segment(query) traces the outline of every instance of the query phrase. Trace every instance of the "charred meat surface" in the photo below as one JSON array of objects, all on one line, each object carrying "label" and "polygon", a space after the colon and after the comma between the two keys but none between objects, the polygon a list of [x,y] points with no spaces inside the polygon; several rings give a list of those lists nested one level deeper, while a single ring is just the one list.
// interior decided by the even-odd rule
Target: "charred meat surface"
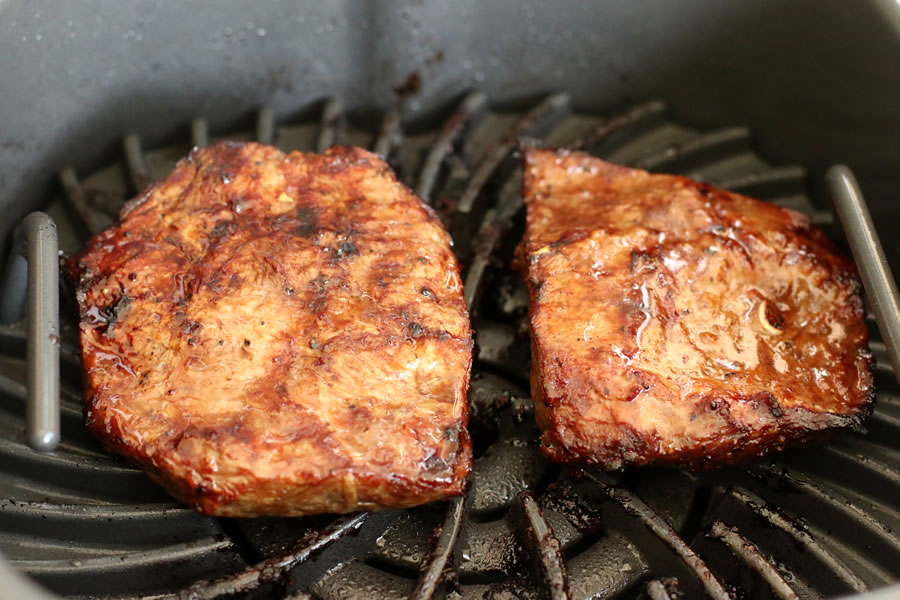
[{"label": "charred meat surface", "polygon": [[527,205],[527,226],[523,246],[529,291],[533,350],[532,387],[544,453],[554,461],[597,464],[608,469],[652,463],[686,464],[699,467],[740,461],[845,426],[858,426],[871,410],[873,396],[870,352],[854,265],[838,253],[831,242],[801,214],[676,176],[656,175],[610,164],[582,153],[533,149],[526,151],[524,193]]},{"label": "charred meat surface", "polygon": [[466,397],[471,364],[472,338],[457,265],[448,236],[432,212],[405,187],[378,156],[357,148],[332,148],[323,155],[290,153],[258,144],[222,143],[195,151],[168,176],[125,207],[120,222],[92,239],[82,254],[69,260],[81,313],[81,341],[86,372],[86,423],[108,448],[136,461],[174,496],[205,513],[224,516],[293,515],[412,506],[460,494],[471,466]]}]

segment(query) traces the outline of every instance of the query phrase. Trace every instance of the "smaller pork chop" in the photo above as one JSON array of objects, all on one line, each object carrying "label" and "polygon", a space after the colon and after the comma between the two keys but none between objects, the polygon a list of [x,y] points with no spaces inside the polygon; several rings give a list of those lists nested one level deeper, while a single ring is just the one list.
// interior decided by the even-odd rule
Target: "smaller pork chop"
[{"label": "smaller pork chop", "polygon": [[526,151],[524,193],[527,206],[527,227],[524,239],[533,351],[532,388],[544,453],[555,462],[594,463],[608,469],[655,463],[686,464],[698,467],[736,462],[822,435],[833,428],[858,426],[871,411],[873,396],[870,352],[855,267],[802,214],[676,176],[657,175],[610,164],[582,153],[533,149]]}]

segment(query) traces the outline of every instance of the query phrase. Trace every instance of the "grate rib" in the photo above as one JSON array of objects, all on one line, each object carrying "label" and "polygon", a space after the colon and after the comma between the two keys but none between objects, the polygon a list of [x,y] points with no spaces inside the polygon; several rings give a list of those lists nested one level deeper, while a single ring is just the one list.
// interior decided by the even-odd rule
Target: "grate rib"
[{"label": "grate rib", "polygon": [[537,126],[551,116],[560,115],[569,109],[570,101],[570,95],[566,93],[557,93],[548,97],[532,109],[523,117],[497,142],[484,154],[477,169],[468,184],[459,201],[457,211],[463,214],[469,214],[472,210],[485,185],[505,158],[512,152],[520,138],[533,132]]},{"label": "grate rib", "polygon": [[444,521],[441,526],[441,531],[429,562],[422,572],[416,586],[410,596],[410,600],[430,600],[439,586],[442,574],[455,546],[464,512],[465,496],[460,496],[450,501]]},{"label": "grate rib", "polygon": [[866,438],[850,438],[826,445],[821,451],[832,456],[835,464],[842,462],[851,463],[858,473],[866,473],[871,480],[880,480],[879,484],[886,490],[891,489],[895,490],[888,495],[900,499],[900,471],[885,460],[874,462],[870,457],[875,455],[876,446]]},{"label": "grate rib", "polygon": [[[27,334],[26,329],[19,324],[4,324],[0,323],[0,349],[5,345],[12,346],[14,351],[24,355],[27,338]],[[60,340],[60,351],[61,359],[66,362],[75,367],[81,368],[81,351],[79,347],[64,340]]]},{"label": "grate rib", "polygon": [[[716,185],[742,194],[757,197],[772,197],[801,195],[805,194],[805,184],[806,172],[802,167],[791,166],[783,167],[769,168],[761,172],[753,172],[718,181]],[[810,203],[809,209],[813,208]]]},{"label": "grate rib", "polygon": [[0,498],[0,518],[12,528],[23,527],[21,521],[42,521],[53,520],[89,524],[120,520],[135,522],[173,521],[185,525],[190,525],[192,520],[204,520],[208,519],[181,505],[173,502],[158,504],[130,505],[126,504],[100,505],[71,504],[19,501],[8,498]]},{"label": "grate rib", "polygon": [[358,530],[368,518],[367,512],[340,518],[329,526],[313,533],[300,541],[292,548],[272,558],[268,559],[234,575],[211,581],[203,581],[193,584],[185,591],[166,597],[179,600],[212,600],[220,596],[248,591],[265,582],[274,581],[308,558],[315,552],[324,548],[342,537]]},{"label": "grate rib", "polygon": [[614,500],[631,515],[637,518],[664,543],[669,546],[682,561],[698,578],[709,596],[715,600],[730,600],[728,593],[704,562],[666,520],[633,493],[621,487],[606,484],[593,474],[586,475],[599,486],[607,496]]},{"label": "grate rib", "polygon": [[764,557],[757,547],[738,532],[736,527],[729,526],[717,520],[711,525],[710,536],[721,541],[731,550],[734,556],[740,559],[763,578],[771,587],[777,596],[785,600],[799,600],[799,597],[780,575],[768,559]]},{"label": "grate rib", "polygon": [[671,579],[667,581],[659,580],[651,580],[646,587],[647,594],[651,600],[673,600],[673,596],[669,592],[672,591],[677,590],[677,579]]},{"label": "grate rib", "polygon": [[22,445],[8,439],[0,439],[0,455],[3,459],[6,468],[11,471],[19,470],[27,474],[30,468],[36,468],[42,472],[46,472],[44,478],[32,473],[33,477],[52,481],[53,475],[53,469],[63,469],[71,471],[81,472],[85,478],[92,479],[96,476],[96,486],[102,489],[105,478],[116,478],[105,482],[111,484],[115,479],[122,478],[118,483],[127,484],[128,480],[144,478],[142,472],[130,466],[124,466],[108,455],[96,456],[77,456],[66,453],[46,454],[39,455],[27,450]]},{"label": "grate rib", "polygon": [[490,209],[486,212],[481,226],[475,238],[475,247],[474,254],[466,275],[463,288],[466,305],[470,312],[474,310],[476,299],[480,290],[482,280],[494,249],[501,236],[502,226],[498,221],[496,209]]},{"label": "grate rib", "polygon": [[[878,520],[855,503],[843,497],[833,488],[828,489],[811,481],[805,475],[795,472],[789,472],[787,468],[776,463],[770,464],[761,464],[751,469],[751,473],[755,472],[762,475],[762,479],[776,489],[779,483],[786,483],[795,489],[810,496],[832,508],[868,530],[895,551],[900,553],[900,539],[893,536],[891,528]],[[774,478],[778,483],[774,482],[769,478]]]},{"label": "grate rib", "polygon": [[92,206],[88,201],[84,190],[73,168],[67,167],[60,172],[59,178],[69,204],[74,210],[89,234],[94,235],[104,230],[113,223],[113,219],[108,215]]},{"label": "grate rib", "polygon": [[400,116],[395,112],[389,112],[384,116],[381,126],[373,144],[373,151],[387,161],[396,146],[399,146],[402,141],[402,122]]},{"label": "grate rib", "polygon": [[874,425],[873,421],[877,422],[882,427],[891,431],[891,436],[894,436],[894,439],[900,439],[900,417],[887,414],[877,410],[870,416],[870,426]]},{"label": "grate rib", "polygon": [[486,211],[474,240],[473,254],[464,284],[464,294],[468,305],[473,306],[475,301],[478,297],[483,278],[492,256],[503,237],[511,228],[513,219],[524,204],[521,192],[522,182],[522,174],[520,169],[516,169],[515,174],[502,186],[496,206]]},{"label": "grate rib", "polygon": [[205,118],[199,117],[201,118],[195,118],[191,123],[191,140],[192,146],[199,148],[206,147],[209,143],[208,123]]},{"label": "grate rib", "polygon": [[127,134],[123,140],[123,144],[127,168],[134,193],[138,194],[142,192],[151,182],[145,161],[140,138],[137,134]]},{"label": "grate rib", "polygon": [[441,166],[447,155],[451,153],[453,145],[465,126],[486,104],[486,95],[478,91],[467,94],[450,118],[445,121],[422,166],[416,188],[416,194],[427,203],[432,204],[431,193]]},{"label": "grate rib", "polygon": [[865,583],[848,569],[844,564],[835,557],[811,535],[799,526],[790,518],[780,511],[770,508],[763,499],[743,487],[736,487],[731,490],[731,495],[747,506],[752,511],[771,525],[783,531],[792,537],[798,544],[817,558],[830,569],[855,592],[865,592],[868,588]]},{"label": "grate rib", "polygon": [[337,98],[331,98],[326,101],[321,115],[319,135],[317,141],[317,152],[322,153],[333,145],[341,143],[342,113],[342,104]]},{"label": "grate rib", "polygon": [[575,148],[590,150],[608,139],[616,133],[640,123],[654,124],[665,115],[666,107],[662,101],[656,100],[651,100],[605,120],[586,135],[574,141],[571,146]]},{"label": "grate rib", "polygon": [[674,172],[686,170],[698,164],[709,164],[715,159],[729,156],[738,152],[748,150],[750,133],[746,127],[734,127],[703,134],[680,145],[666,148],[660,152],[635,161],[634,167],[648,170],[666,170],[666,172]]},{"label": "grate rib", "polygon": [[113,556],[108,556],[75,560],[60,559],[52,560],[16,560],[10,561],[13,566],[38,578],[44,578],[54,576],[85,576],[100,575],[113,570],[119,570],[130,563],[137,565],[162,565],[179,561],[188,561],[207,554],[232,550],[233,545],[230,541],[213,538],[206,538],[141,552],[136,552]]},{"label": "grate rib", "polygon": [[259,143],[269,145],[273,144],[275,136],[275,120],[274,111],[269,107],[263,107],[257,112],[256,133],[256,138]]},{"label": "grate rib", "polygon": [[531,542],[538,551],[540,566],[548,597],[552,600],[567,600],[569,595],[565,563],[562,556],[560,543],[546,521],[532,493],[528,491],[524,491],[519,494],[520,504],[525,515],[526,531]]}]

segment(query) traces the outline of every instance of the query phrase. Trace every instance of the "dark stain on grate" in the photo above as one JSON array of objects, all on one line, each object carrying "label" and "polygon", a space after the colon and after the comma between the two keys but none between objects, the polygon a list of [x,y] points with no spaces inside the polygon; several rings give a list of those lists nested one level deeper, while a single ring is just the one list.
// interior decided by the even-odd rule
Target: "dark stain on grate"
[{"label": "dark stain on grate", "polygon": [[[63,595],[157,595],[174,598],[255,597],[310,598],[565,598],[812,597],[870,590],[900,578],[900,516],[896,501],[900,468],[900,396],[876,331],[871,344],[878,362],[879,402],[867,437],[848,432],[823,449],[793,451],[749,467],[699,474],[654,469],[613,474],[561,470],[540,458],[528,387],[527,294],[508,266],[522,226],[521,173],[514,156],[524,135],[548,144],[579,147],[614,161],[687,175],[801,210],[828,227],[832,217],[807,198],[803,169],[770,166],[753,153],[750,132],[741,127],[703,133],[668,122],[664,104],[653,101],[607,118],[571,113],[567,94],[552,94],[524,113],[488,111],[486,96],[476,91],[463,97],[444,122],[424,133],[405,133],[401,114],[388,113],[373,128],[356,126],[335,98],[324,101],[318,121],[281,124],[267,107],[258,112],[255,131],[228,135],[232,139],[256,139],[289,149],[320,150],[336,142],[374,147],[449,224],[465,271],[466,296],[476,328],[476,359],[469,404],[477,458],[466,496],[448,502],[404,511],[302,519],[216,520],[174,505],[139,470],[103,452],[82,426],[77,328],[66,291],[62,329],[63,442],[57,454],[41,455],[28,450],[24,439],[23,328],[0,327],[0,468],[0,547],[16,566]],[[60,173],[65,199],[47,208],[60,226],[61,247],[69,253],[111,222],[121,203],[164,174],[191,147],[210,143],[210,126],[200,117],[186,128],[185,143],[146,153],[135,135],[124,138],[124,160],[80,181],[71,168]]]}]

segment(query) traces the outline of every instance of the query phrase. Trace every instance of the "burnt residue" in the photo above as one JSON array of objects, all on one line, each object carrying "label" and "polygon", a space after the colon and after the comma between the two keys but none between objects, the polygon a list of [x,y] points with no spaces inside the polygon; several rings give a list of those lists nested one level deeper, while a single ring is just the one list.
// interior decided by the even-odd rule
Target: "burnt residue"
[{"label": "burnt residue", "polygon": [[117,323],[130,308],[132,300],[128,295],[124,294],[111,304],[100,309],[100,313],[105,321],[105,326],[103,331],[105,335],[111,335]]},{"label": "burnt residue", "polygon": [[419,93],[422,88],[422,76],[417,72],[413,72],[409,74],[404,82],[394,88],[394,93],[401,98],[406,98]]},{"label": "burnt residue", "polygon": [[755,404],[761,404],[768,408],[772,415],[776,418],[780,418],[784,416],[784,413],[778,401],[772,393],[767,391],[763,391],[751,396],[750,401]]},{"label": "burnt residue", "polygon": [[418,94],[422,91],[424,80],[423,72],[427,74],[432,72],[435,67],[444,61],[445,55],[443,50],[438,50],[422,62],[420,69],[410,72],[402,82],[393,88],[394,93],[401,101]]},{"label": "burnt residue", "polygon": [[562,480],[549,485],[545,493],[539,499],[539,506],[546,511],[554,511],[564,515],[569,522],[580,532],[586,535],[593,536],[600,535],[604,529],[603,514],[596,502],[583,498],[569,481]]},{"label": "burnt residue", "polygon": [[409,336],[413,338],[418,338],[424,335],[425,331],[424,327],[420,324],[416,322],[410,322],[407,324]]},{"label": "burnt residue", "polygon": [[332,255],[332,261],[336,262],[357,257],[360,255],[360,252],[352,240],[348,238],[338,244]]},{"label": "burnt residue", "polygon": [[511,405],[514,391],[511,389],[500,387],[494,377],[490,376],[488,381],[484,381],[484,377],[480,377],[471,385],[469,396],[470,412],[469,429],[475,445],[475,453],[478,457],[497,439],[503,411]]}]

